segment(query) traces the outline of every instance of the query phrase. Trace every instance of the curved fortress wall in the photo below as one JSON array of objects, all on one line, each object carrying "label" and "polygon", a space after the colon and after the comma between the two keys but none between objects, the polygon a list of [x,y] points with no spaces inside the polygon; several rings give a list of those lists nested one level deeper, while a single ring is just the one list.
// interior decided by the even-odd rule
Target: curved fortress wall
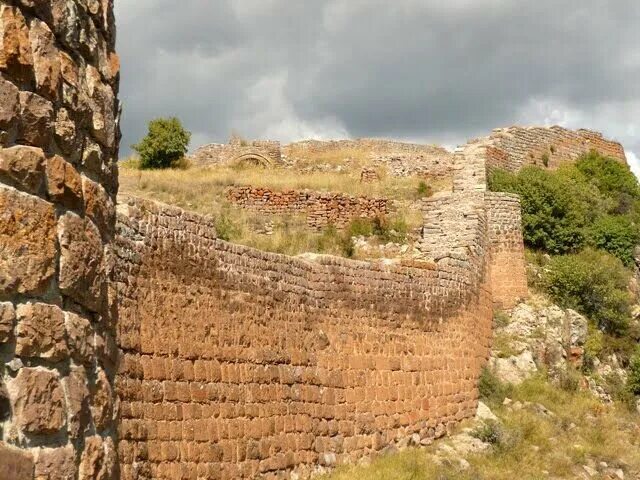
[{"label": "curved fortress wall", "polygon": [[120,293],[119,343],[124,352],[117,385],[121,397],[120,450],[123,479],[140,478],[175,479],[199,476],[224,479],[251,478],[259,474],[274,475],[293,470],[306,474],[319,464],[331,465],[366,455],[416,433],[423,439],[442,435],[449,424],[473,415],[477,404],[477,378],[488,354],[492,314],[489,267],[483,255],[487,245],[486,211],[480,198],[471,198],[465,208],[469,211],[465,240],[456,239],[456,246],[440,242],[439,247],[461,249],[419,268],[384,266],[332,257],[320,257],[314,261],[263,252],[217,240],[212,221],[174,208],[126,198],[118,218],[118,289]]},{"label": "curved fortress wall", "polygon": [[117,320],[116,296],[108,281],[114,262],[111,248],[115,227],[115,196],[117,189],[117,154],[119,135],[117,124],[118,59],[114,52],[115,38],[112,0],[86,2],[53,0],[49,1],[0,1],[0,478],[16,480],[38,478],[111,479],[118,478],[114,391],[112,385],[117,359],[114,331]]}]

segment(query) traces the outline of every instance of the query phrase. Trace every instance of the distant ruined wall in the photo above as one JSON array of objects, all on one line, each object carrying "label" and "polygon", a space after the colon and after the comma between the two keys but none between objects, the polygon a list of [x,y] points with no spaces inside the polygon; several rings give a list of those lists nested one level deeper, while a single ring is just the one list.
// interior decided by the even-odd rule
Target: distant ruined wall
[{"label": "distant ruined wall", "polygon": [[579,156],[592,150],[626,163],[626,158],[624,150],[620,143],[605,139],[600,133],[582,129],[574,131],[557,126],[550,127],[511,127],[494,130],[490,136],[469,142],[469,145],[485,149],[488,169],[499,168],[515,172],[528,165],[533,165],[554,169],[567,162],[575,161]]},{"label": "distant ruined wall", "polygon": [[309,140],[294,143],[283,147],[283,152],[289,162],[294,164],[309,155],[318,155],[332,152],[353,150],[365,152],[374,165],[385,168],[391,175],[401,177],[412,176],[445,177],[452,175],[453,154],[442,147],[376,139],[357,139],[353,140],[325,141]]},{"label": "distant ruined wall", "polygon": [[0,11],[0,478],[9,480],[38,479],[118,479],[114,391],[112,385],[118,357],[114,334],[117,317],[116,294],[108,281],[113,269],[112,239],[115,231],[115,196],[117,191],[118,109],[118,58],[114,52],[115,36],[112,1],[1,1]]},{"label": "distant ruined wall", "polygon": [[447,427],[474,414],[478,398],[477,377],[488,356],[492,311],[488,269],[482,253],[487,247],[486,215],[481,208],[466,230],[469,248],[464,249],[463,239],[450,246],[443,237],[439,245],[443,252],[454,247],[463,251],[446,255],[420,269],[320,256],[314,261],[264,252],[218,240],[211,220],[178,209],[131,198],[123,200],[118,215],[118,283],[120,314],[118,341],[124,353],[116,384],[121,397],[120,447],[123,479],[219,478],[224,479],[253,478],[261,474],[269,478],[294,470],[305,476],[318,465],[331,466],[367,455],[416,433],[423,439],[443,435]]},{"label": "distant ruined wall", "polygon": [[209,144],[198,148],[190,158],[195,165],[202,166],[214,166],[227,164],[231,164],[237,161],[250,161],[267,166],[275,166],[282,163],[282,158],[280,142],[275,141],[261,140],[246,142],[234,137],[229,144]]},{"label": "distant ruined wall", "polygon": [[346,228],[354,218],[372,218],[388,215],[388,199],[357,197],[339,193],[290,190],[280,191],[275,191],[265,188],[257,188],[249,186],[240,187],[232,187],[227,190],[227,198],[231,203],[240,207],[254,210],[266,215],[285,214],[301,214],[306,216],[308,227],[315,229],[321,229],[330,225],[340,228]]}]

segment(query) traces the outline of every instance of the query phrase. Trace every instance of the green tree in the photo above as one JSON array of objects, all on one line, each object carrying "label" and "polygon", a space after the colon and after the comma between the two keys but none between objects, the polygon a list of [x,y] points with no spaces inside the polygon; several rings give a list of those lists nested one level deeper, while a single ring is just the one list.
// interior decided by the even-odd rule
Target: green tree
[{"label": "green tree", "polygon": [[638,347],[634,356],[630,359],[629,376],[627,381],[627,385],[631,393],[640,396],[640,347]]},{"label": "green tree", "polygon": [[137,144],[131,147],[141,156],[140,168],[145,169],[168,168],[174,166],[176,162],[183,158],[187,151],[191,136],[191,133],[184,129],[179,119],[173,117],[169,118],[161,118],[155,119],[149,122],[147,135]]},{"label": "green tree", "polygon": [[596,323],[605,332],[616,335],[623,335],[628,327],[632,300],[628,288],[630,273],[624,266],[620,260],[609,254],[598,250],[587,249],[579,253],[553,257],[545,267],[543,275],[543,285],[555,302],[565,308],[571,308],[585,315]]},{"label": "green tree", "polygon": [[640,240],[640,233],[637,226],[628,216],[614,215],[603,215],[595,221],[589,229],[589,242],[592,246],[606,251],[620,259],[627,266],[632,266],[634,263],[634,251],[636,246]]}]

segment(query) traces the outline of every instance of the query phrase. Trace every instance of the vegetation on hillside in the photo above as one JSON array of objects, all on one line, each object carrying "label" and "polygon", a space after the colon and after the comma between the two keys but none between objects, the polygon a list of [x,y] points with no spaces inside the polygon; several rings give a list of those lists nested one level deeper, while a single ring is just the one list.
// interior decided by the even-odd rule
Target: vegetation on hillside
[{"label": "vegetation on hillside", "polygon": [[188,146],[191,138],[191,133],[184,129],[179,119],[173,117],[171,118],[161,118],[155,119],[149,122],[147,135],[137,144],[131,147],[140,155],[139,167],[142,169],[160,169],[174,167],[183,159],[188,150]]}]

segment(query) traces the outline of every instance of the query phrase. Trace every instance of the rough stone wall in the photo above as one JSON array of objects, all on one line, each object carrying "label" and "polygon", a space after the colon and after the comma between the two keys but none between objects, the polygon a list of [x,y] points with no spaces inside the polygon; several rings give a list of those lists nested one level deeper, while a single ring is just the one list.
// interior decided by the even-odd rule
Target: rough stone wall
[{"label": "rough stone wall", "polygon": [[521,207],[519,197],[513,194],[491,192],[484,195],[487,203],[489,235],[489,240],[491,252],[491,284],[494,304],[499,308],[508,309],[512,308],[522,299],[526,298],[528,294],[522,223]]},{"label": "rough stone wall", "polygon": [[[366,455],[414,434],[426,439],[442,435],[449,425],[474,414],[477,400],[476,378],[487,357],[491,325],[491,302],[486,265],[480,256],[487,238],[482,216],[470,220],[467,256],[446,255],[420,269],[397,265],[385,266],[333,257],[293,258],[234,245],[216,239],[213,221],[174,208],[128,198],[119,208],[118,240],[119,344],[125,350],[116,386],[122,397],[120,443],[123,479],[136,478],[252,478],[260,474],[269,479],[294,470],[306,476],[317,464],[329,466]],[[445,251],[451,248],[443,238],[439,246]]]},{"label": "rough stone wall", "polygon": [[112,0],[70,1],[48,1],[0,1],[0,479],[112,479],[118,476],[114,417],[117,411],[112,385],[117,359],[114,330],[117,317],[116,296],[108,281],[113,266],[112,241],[115,229],[115,197],[117,189],[118,109],[119,60],[114,52],[115,38]]},{"label": "rough stone wall", "polygon": [[308,227],[315,229],[321,229],[329,225],[333,225],[337,228],[345,228],[355,218],[374,218],[386,215],[388,211],[388,199],[361,197],[355,197],[344,194],[337,193],[315,192],[307,190],[298,191],[296,190],[276,191],[264,188],[257,188],[249,186],[231,187],[227,192],[227,198],[231,203],[244,208],[248,208],[267,215],[282,214],[299,214],[306,215]]},{"label": "rough stone wall", "polygon": [[385,168],[392,176],[418,176],[441,177],[450,176],[453,159],[453,154],[442,147],[376,139],[358,139],[354,140],[326,141],[309,140],[295,143],[283,147],[283,152],[289,162],[295,164],[298,160],[308,156],[316,156],[324,153],[354,150],[366,152],[373,164]]},{"label": "rough stone wall", "polygon": [[469,145],[476,149],[481,149],[485,152],[488,169],[499,168],[515,172],[527,165],[534,165],[554,169],[566,162],[574,161],[581,155],[591,150],[595,150],[604,155],[612,157],[626,163],[626,158],[624,150],[620,143],[605,139],[600,133],[582,129],[574,131],[557,126],[550,127],[513,127],[497,129],[488,137],[470,141]]},{"label": "rough stone wall", "polygon": [[280,142],[265,140],[259,140],[248,142],[233,136],[228,144],[211,144],[205,145],[197,149],[191,157],[191,161],[198,166],[211,166],[229,164],[242,160],[249,161],[267,166],[272,165],[278,165],[282,163],[282,158]]}]

